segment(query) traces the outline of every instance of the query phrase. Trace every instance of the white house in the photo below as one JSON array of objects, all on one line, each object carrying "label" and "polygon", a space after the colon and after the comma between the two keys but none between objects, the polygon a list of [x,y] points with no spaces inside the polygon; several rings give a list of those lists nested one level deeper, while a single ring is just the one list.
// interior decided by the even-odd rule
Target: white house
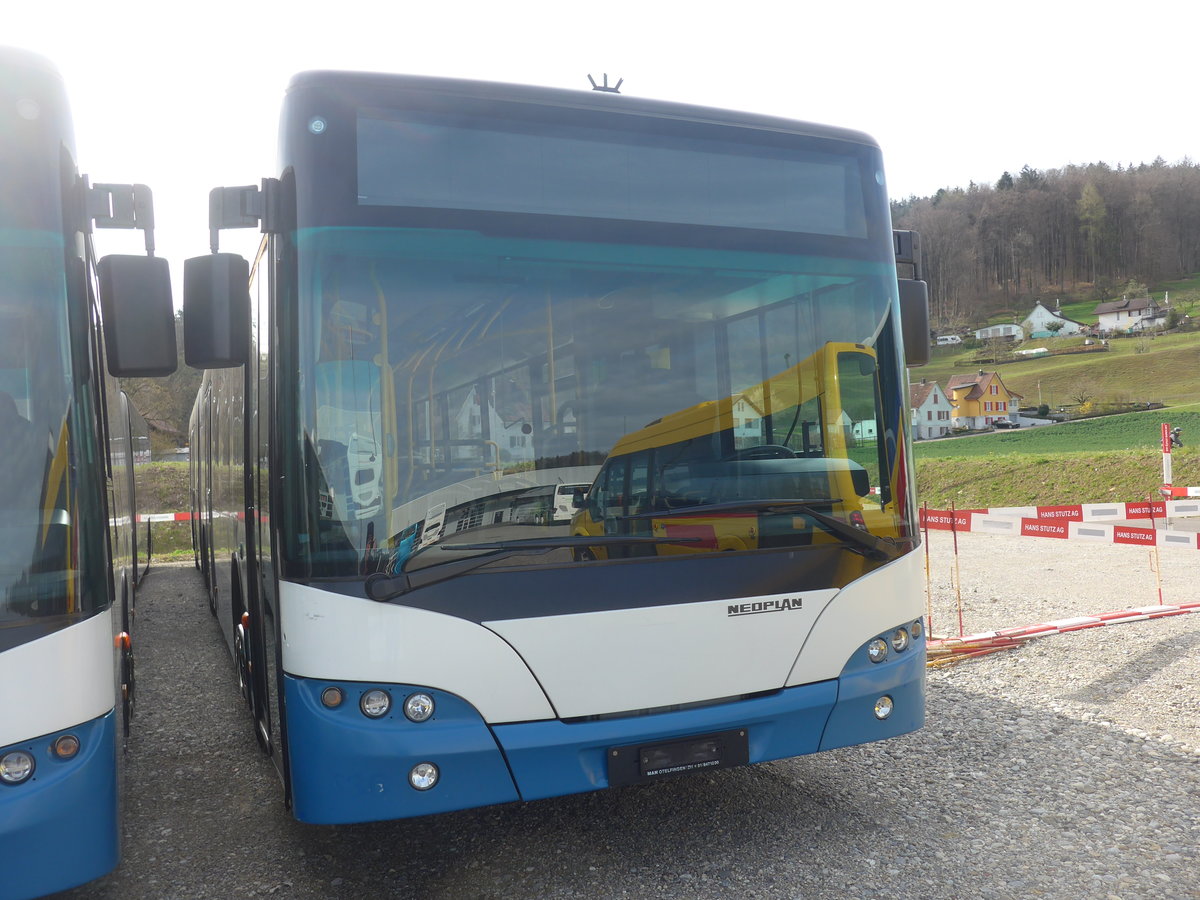
[{"label": "white house", "polygon": [[[1089,326],[1065,316],[1058,308],[1050,309],[1038,301],[1029,315],[1021,324],[1026,333],[1033,339],[1080,334],[1088,330]],[[1058,327],[1052,327],[1056,322]]]},{"label": "white house", "polygon": [[936,382],[930,382],[923,379],[920,383],[910,385],[910,402],[914,440],[942,437],[949,433],[951,425],[952,406]]},{"label": "white house", "polygon": [[1124,297],[1120,300],[1099,304],[1094,311],[1099,318],[1098,329],[1103,332],[1124,332],[1148,330],[1164,323],[1167,316],[1167,310],[1161,307],[1150,297],[1129,299]]},{"label": "white house", "polygon": [[986,327],[978,330],[974,332],[975,338],[981,340],[986,340],[994,338],[1002,338],[1011,340],[1020,339],[1023,335],[1022,326],[1015,324],[1000,324]]}]

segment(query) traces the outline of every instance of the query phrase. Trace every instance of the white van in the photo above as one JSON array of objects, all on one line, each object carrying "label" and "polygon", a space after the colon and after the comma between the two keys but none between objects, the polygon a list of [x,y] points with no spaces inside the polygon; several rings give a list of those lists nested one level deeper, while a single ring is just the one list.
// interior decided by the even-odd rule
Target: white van
[{"label": "white van", "polygon": [[962,338],[958,335],[942,335],[936,337],[936,343],[938,346],[962,344]]}]

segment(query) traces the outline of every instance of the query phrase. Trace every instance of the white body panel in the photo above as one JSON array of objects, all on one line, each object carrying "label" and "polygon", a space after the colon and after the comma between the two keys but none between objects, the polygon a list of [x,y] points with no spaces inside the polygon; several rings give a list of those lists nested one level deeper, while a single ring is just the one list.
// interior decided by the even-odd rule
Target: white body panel
[{"label": "white body panel", "polygon": [[[837,591],[829,590],[716,601],[484,623],[511,643],[533,669],[560,717],[595,715],[709,700],[782,687],[817,616]],[[776,605],[802,599],[802,607],[730,616],[730,606]]]},{"label": "white body panel", "polygon": [[28,740],[92,720],[112,710],[115,704],[113,625],[112,613],[106,610],[78,624],[0,653],[0,682],[3,692],[0,702],[0,746]]},{"label": "white body panel", "polygon": [[[303,677],[422,685],[455,693],[473,705],[490,724],[597,715],[703,701],[837,678],[854,650],[878,634],[922,615],[922,571],[917,553],[911,553],[841,590],[823,590],[695,603],[477,623],[428,611],[337,595],[295,584],[281,584],[285,671]],[[731,615],[731,607],[745,607],[745,614]]]},{"label": "white body panel", "polygon": [[554,714],[535,679],[512,647],[485,628],[466,620],[428,611],[334,594],[306,586],[285,582],[280,584],[284,671],[295,676],[336,680],[415,684],[452,692],[470,702],[489,723],[550,719]]},{"label": "white body panel", "polygon": [[786,682],[789,687],[838,677],[854,650],[888,629],[923,617],[924,577],[923,565],[918,552],[911,552],[853,582],[837,594],[834,602],[827,604],[815,624]]}]

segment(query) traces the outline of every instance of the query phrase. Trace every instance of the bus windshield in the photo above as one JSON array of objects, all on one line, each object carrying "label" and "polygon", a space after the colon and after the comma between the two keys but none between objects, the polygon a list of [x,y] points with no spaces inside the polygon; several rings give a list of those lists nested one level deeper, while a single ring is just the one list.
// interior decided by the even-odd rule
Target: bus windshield
[{"label": "bus windshield", "polygon": [[[308,555],[319,572],[391,571],[458,557],[430,552],[450,544],[607,534],[676,534],[689,539],[673,548],[638,545],[595,552],[565,547],[520,562],[569,562],[604,557],[803,545],[813,541],[814,527],[800,515],[748,510],[755,538],[723,542],[710,520],[617,525],[619,519],[657,509],[745,500],[824,499],[824,513],[849,517],[882,536],[896,535],[907,510],[888,492],[900,419],[894,383],[881,386],[877,346],[895,360],[894,332],[888,327],[895,293],[894,265],[832,256],[704,249],[662,242],[636,245],[488,234],[456,228],[306,228],[297,235],[299,308],[311,311],[300,323],[298,405],[303,442],[293,455],[294,484],[301,484],[304,515],[294,518],[290,552]],[[569,489],[571,507],[558,496]]]},{"label": "bus windshield", "polygon": [[80,482],[80,473],[92,470],[76,464],[75,453],[95,453],[91,425],[81,425],[80,411],[73,403],[71,346],[69,342],[67,289],[62,238],[55,234],[0,228],[0,391],[0,459],[4,459],[5,477],[0,480],[0,650],[34,639],[87,615],[102,601],[77,575],[81,554],[99,551],[90,544],[103,536],[103,531],[80,530],[77,505],[97,503],[98,485]]}]

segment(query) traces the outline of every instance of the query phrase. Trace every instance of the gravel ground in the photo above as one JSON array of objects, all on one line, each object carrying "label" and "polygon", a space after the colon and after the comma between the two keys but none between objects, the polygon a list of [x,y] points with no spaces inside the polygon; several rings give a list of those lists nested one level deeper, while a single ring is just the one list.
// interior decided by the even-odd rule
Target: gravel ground
[{"label": "gravel ground", "polygon": [[[125,858],[115,874],[63,896],[75,898],[617,898],[1082,898],[1200,898],[1200,693],[1200,614],[1079,631],[930,672],[927,727],[890,742],[639,787],[399,822],[343,827],[301,826],[282,808],[273,767],[257,753],[224,648],[202,598],[200,578],[190,564],[153,570],[138,601],[139,705],[127,772]],[[1147,549],[961,534],[956,566],[949,534],[934,534],[929,544],[930,594],[935,632],[957,631],[959,595],[967,633],[1158,602],[1158,583]],[[1200,553],[1171,550],[1160,559],[1162,592],[1167,603],[1195,600]]]}]

